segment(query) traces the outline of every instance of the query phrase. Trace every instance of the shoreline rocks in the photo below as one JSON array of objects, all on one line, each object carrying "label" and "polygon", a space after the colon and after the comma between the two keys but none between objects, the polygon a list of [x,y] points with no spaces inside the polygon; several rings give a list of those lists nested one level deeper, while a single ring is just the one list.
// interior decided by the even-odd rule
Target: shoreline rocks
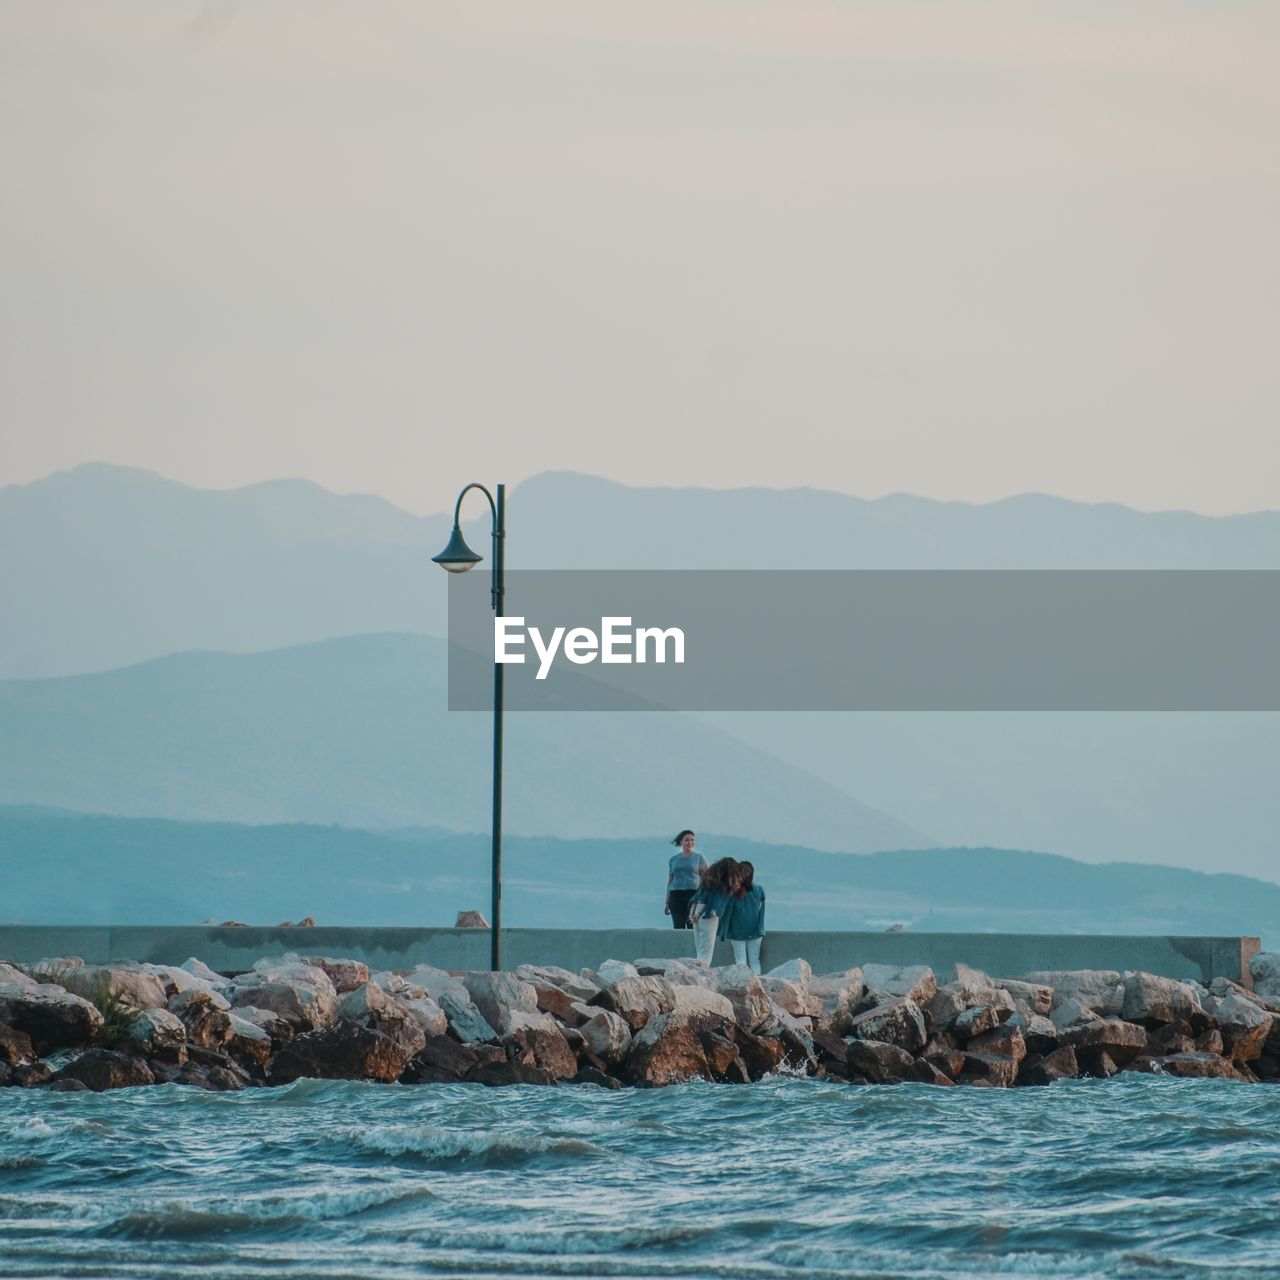
[{"label": "shoreline rocks", "polygon": [[1207,986],[1142,972],[1046,971],[1002,979],[962,965],[940,976],[923,966],[868,965],[834,974],[817,974],[800,958],[759,977],[741,965],[713,969],[683,960],[608,960],[578,973],[554,966],[522,966],[514,972],[450,972],[423,965],[404,971],[374,971],[358,960],[292,954],[258,961],[247,973],[221,975],[193,956],[182,965],[87,965],[74,957],[28,966],[0,963],[0,1085],[74,1092],[171,1083],[216,1090],[283,1085],[304,1077],[402,1083],[563,1084],[658,1087],[694,1080],[742,1084],[779,1071],[864,1085],[907,1083],[995,1088],[1043,1087],[1065,1079],[1139,1073],[1182,1079],[1280,1080],[1280,955],[1254,957],[1257,992],[1221,977]]}]

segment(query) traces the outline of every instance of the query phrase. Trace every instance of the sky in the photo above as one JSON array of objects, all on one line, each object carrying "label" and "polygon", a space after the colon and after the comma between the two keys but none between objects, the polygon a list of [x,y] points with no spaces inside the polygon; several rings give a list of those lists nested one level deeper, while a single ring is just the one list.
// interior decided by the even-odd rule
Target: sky
[{"label": "sky", "polygon": [[819,486],[870,497],[896,491],[983,502],[1026,490],[1215,514],[1280,507],[1280,364],[1274,352],[1280,279],[1280,8],[1272,3],[1082,0],[1053,4],[726,0],[430,2],[0,0],[0,485],[93,459],[146,467],[191,484],[221,487],[301,475],[340,492],[376,492],[413,511],[443,510],[465,480],[510,481],[564,467],[634,484]]}]

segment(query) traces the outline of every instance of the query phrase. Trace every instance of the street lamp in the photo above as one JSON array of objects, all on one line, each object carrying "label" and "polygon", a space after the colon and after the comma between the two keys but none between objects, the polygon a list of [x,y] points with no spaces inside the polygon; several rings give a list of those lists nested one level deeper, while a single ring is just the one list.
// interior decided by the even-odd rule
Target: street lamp
[{"label": "street lamp", "polygon": [[[496,498],[483,485],[472,483],[464,487],[457,498],[452,532],[446,548],[432,559],[450,573],[466,572],[483,559],[467,545],[461,531],[459,517],[462,500],[470,490],[477,489],[485,495],[492,512],[493,572],[491,595],[492,608],[496,617],[503,617],[505,513],[505,484],[496,485]],[[501,897],[502,873],[501,837],[503,666],[494,658],[493,731],[491,907],[491,970],[501,970]]]}]

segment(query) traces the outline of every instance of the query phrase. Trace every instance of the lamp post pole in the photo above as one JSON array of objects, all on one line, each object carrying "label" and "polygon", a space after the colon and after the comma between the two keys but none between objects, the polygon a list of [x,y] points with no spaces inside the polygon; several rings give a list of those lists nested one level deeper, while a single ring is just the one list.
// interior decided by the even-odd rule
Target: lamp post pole
[{"label": "lamp post pole", "polygon": [[[455,507],[454,525],[449,543],[433,560],[450,572],[466,572],[482,559],[467,546],[460,529],[460,511],[463,498],[472,489],[478,489],[484,494],[491,508],[493,569],[491,603],[495,617],[503,617],[504,611],[505,484],[496,485],[496,499],[483,484],[470,483],[460,492]],[[491,970],[501,970],[502,886],[502,845],[501,832],[502,810],[503,724],[503,665],[496,660],[496,652],[494,661],[491,890]]]}]

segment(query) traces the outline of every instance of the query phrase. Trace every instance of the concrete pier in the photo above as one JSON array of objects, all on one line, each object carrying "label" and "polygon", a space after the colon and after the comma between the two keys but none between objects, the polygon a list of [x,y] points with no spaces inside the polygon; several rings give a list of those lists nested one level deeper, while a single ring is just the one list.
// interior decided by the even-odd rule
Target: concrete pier
[{"label": "concrete pier", "polygon": [[[863,963],[927,964],[940,974],[959,961],[998,977],[1017,977],[1036,970],[1138,969],[1173,978],[1207,981],[1222,975],[1251,987],[1249,960],[1260,948],[1255,937],[1226,937],[878,932],[786,932],[767,934],[761,954],[766,969],[798,956],[808,960],[816,972],[837,972]],[[179,964],[193,955],[223,973],[247,970],[256,959],[294,952],[361,959],[373,967],[399,969],[422,963],[446,969],[485,969],[490,955],[487,929],[351,927],[89,926],[0,926],[0,960],[28,963],[48,957],[78,956],[88,963],[127,961]],[[693,933],[668,929],[579,930],[504,929],[503,954],[508,968],[524,963],[552,964],[575,970],[598,965],[608,958],[682,957],[694,955]],[[715,963],[731,963],[731,947],[719,943]]]}]

